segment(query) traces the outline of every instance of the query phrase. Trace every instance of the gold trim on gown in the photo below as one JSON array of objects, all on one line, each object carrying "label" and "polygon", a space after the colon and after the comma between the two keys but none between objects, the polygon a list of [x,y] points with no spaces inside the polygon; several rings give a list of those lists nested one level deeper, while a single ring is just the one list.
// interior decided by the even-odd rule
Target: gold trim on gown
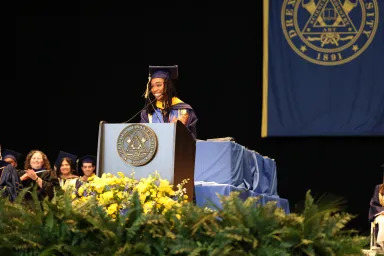
[{"label": "gold trim on gown", "polygon": [[67,178],[64,178],[60,177],[59,180],[60,187],[65,191],[68,186],[72,186],[75,187],[77,178],[80,178],[77,176],[71,176]]}]

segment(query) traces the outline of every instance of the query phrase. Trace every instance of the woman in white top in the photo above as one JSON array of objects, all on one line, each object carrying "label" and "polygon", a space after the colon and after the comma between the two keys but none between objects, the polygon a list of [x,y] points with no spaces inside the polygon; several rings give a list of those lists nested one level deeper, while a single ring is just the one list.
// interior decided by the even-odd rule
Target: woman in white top
[{"label": "woman in white top", "polygon": [[63,190],[66,190],[68,186],[72,186],[74,187],[76,183],[76,180],[79,176],[75,174],[75,170],[74,165],[76,161],[77,157],[77,156],[61,151],[60,152],[55,165],[60,186]]}]

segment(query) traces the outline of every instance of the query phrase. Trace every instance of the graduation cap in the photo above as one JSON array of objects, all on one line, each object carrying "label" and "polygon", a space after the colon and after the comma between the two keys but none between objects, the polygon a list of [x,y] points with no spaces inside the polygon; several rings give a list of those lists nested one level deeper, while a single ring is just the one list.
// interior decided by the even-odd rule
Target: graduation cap
[{"label": "graduation cap", "polygon": [[150,64],[149,69],[149,73],[147,87],[145,92],[144,95],[145,98],[148,98],[149,93],[150,83],[151,79],[155,78],[172,79],[178,79],[178,65],[168,66],[151,66]]},{"label": "graduation cap", "polygon": [[60,151],[57,158],[55,162],[55,167],[58,169],[60,169],[61,164],[62,160],[64,157],[69,158],[72,160],[72,164],[71,168],[74,168],[76,161],[78,157],[77,156],[67,152],[61,151]]},{"label": "graduation cap", "polygon": [[80,159],[81,166],[83,163],[93,163],[91,164],[96,165],[96,156],[90,155],[85,155],[87,156],[84,156],[81,158]]},{"label": "graduation cap", "polygon": [[6,149],[5,149],[2,155],[2,158],[3,160],[7,158],[11,158],[12,159],[16,162],[18,162],[19,161],[22,154],[12,150]]},{"label": "graduation cap", "polygon": [[178,78],[178,65],[175,65],[171,66],[149,66],[149,76],[152,78],[174,79],[176,79]]}]

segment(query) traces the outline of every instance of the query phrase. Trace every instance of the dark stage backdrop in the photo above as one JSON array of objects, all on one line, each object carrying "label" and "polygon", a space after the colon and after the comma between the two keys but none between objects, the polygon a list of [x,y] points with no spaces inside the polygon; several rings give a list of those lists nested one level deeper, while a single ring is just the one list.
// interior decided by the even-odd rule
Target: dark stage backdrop
[{"label": "dark stage backdrop", "polygon": [[[278,192],[281,197],[289,199],[291,210],[295,212],[295,205],[304,199],[306,191],[310,188],[315,198],[327,192],[341,196],[348,200],[348,211],[359,216],[350,225],[364,232],[369,232],[369,224],[367,219],[369,202],[375,185],[382,181],[382,172],[379,166],[384,162],[381,150],[384,138],[374,138],[261,138],[262,53],[262,8],[260,3],[257,12],[235,16],[210,16],[206,14],[184,14],[170,11],[153,21],[154,14],[138,17],[18,17],[16,30],[17,72],[15,80],[2,81],[2,111],[4,118],[0,129],[0,142],[3,148],[10,148],[25,154],[32,149],[39,149],[47,153],[53,163],[60,149],[78,155],[97,154],[98,125],[101,119],[111,123],[126,121],[144,106],[142,95],[147,81],[148,65],[179,65],[179,79],[177,87],[180,98],[194,107],[199,118],[198,135],[200,139],[229,136],[234,137],[238,143],[277,160]],[[132,121],[139,121],[138,117]]]}]

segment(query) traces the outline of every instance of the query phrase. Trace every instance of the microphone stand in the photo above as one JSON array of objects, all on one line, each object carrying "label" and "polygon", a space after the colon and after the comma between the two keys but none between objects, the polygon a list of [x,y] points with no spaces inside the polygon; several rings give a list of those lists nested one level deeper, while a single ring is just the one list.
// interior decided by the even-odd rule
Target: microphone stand
[{"label": "microphone stand", "polygon": [[[131,118],[124,122],[122,123],[127,123],[131,121],[131,120],[139,114],[146,108],[150,105],[152,105],[154,109],[156,108],[153,106],[153,102],[157,101],[156,100],[156,98],[154,98],[154,99],[149,102],[149,103],[144,106],[144,108],[143,108],[139,111],[133,116]],[[157,116],[158,118],[160,122],[160,118]],[[157,114],[155,110],[156,115],[157,115]]]},{"label": "microphone stand", "polygon": [[[156,115],[159,121],[161,121],[161,119],[159,117],[157,112],[156,111],[154,106],[153,105],[153,101],[151,104],[154,110],[154,112]],[[164,124],[164,119],[163,122]]]}]

